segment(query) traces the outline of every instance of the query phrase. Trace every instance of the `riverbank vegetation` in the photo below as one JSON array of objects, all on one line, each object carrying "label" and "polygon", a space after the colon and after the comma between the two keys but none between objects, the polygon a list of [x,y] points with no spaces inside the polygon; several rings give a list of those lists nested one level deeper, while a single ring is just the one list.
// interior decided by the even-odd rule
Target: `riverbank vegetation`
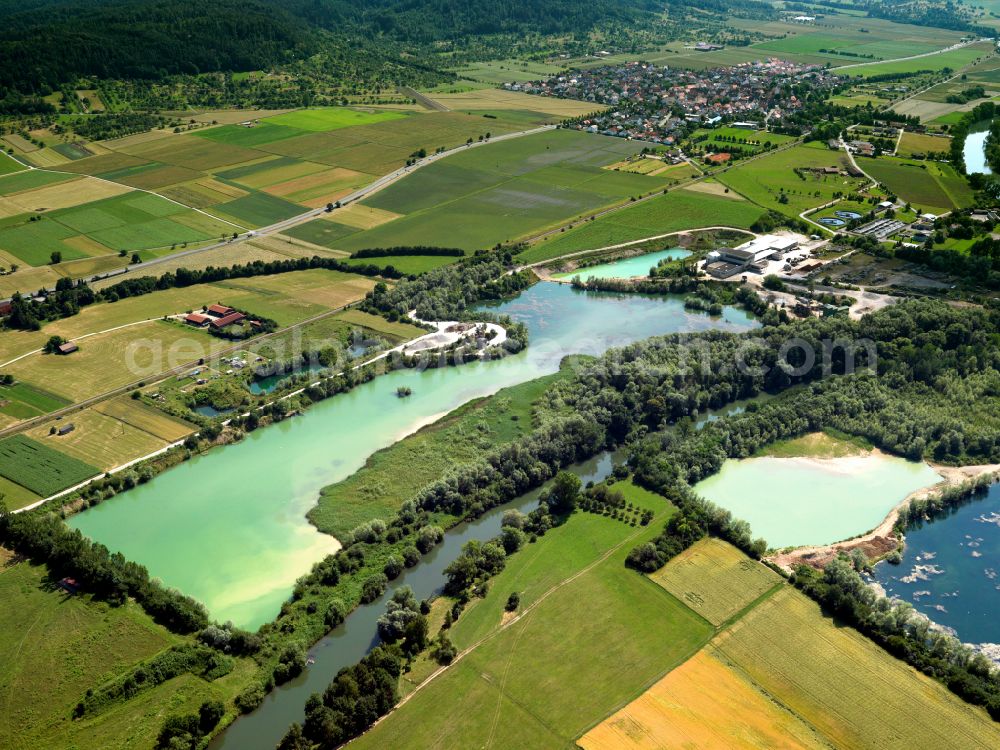
[{"label": "riverbank vegetation", "polygon": [[[829,426],[864,437],[885,449],[908,455],[929,455],[947,462],[996,460],[1000,444],[992,409],[977,409],[977,420],[963,420],[966,402],[990,403],[998,358],[988,332],[996,327],[990,312],[909,301],[856,322],[838,318],[772,325],[759,330],[749,350],[744,336],[718,332],[658,337],[582,362],[569,376],[557,377],[512,409],[522,420],[531,402],[530,430],[519,424],[505,440],[412,492],[420,478],[398,490],[411,493],[394,516],[365,523],[343,538],[344,548],[301,579],[276,620],[260,629],[260,648],[253,657],[258,666],[235,705],[251,711],[298,660],[290,645],[313,643],[359,603],[378,597],[402,565],[414,564],[440,537],[433,527],[446,527],[513,499],[553,478],[561,468],[610,447],[632,442],[630,462],[638,482],[665,495],[678,509],[662,537],[662,520],[643,526],[639,517],[625,515],[595,498],[588,512],[571,514],[569,524],[588,517],[640,536],[607,559],[626,576],[625,559],[653,546],[653,568],[709,532],[757,555],[766,548],[766,542],[753,539],[749,527],[722,511],[704,506],[686,487],[719,467],[726,458],[745,456],[766,443]],[[368,303],[376,312],[404,314],[412,308],[457,316],[475,300],[476,282],[498,296],[506,289],[489,285],[496,276],[483,269],[494,261],[485,258],[469,262],[464,276],[455,267],[436,271],[468,291],[458,295],[420,279],[373,291]],[[860,350],[857,366],[873,365],[877,353],[879,379],[863,374],[823,379],[824,374],[844,374],[847,352],[835,348],[831,359],[796,371],[781,362],[780,345],[794,334],[823,352],[823,339],[870,338],[876,351]],[[786,397],[691,431],[690,420],[706,410],[762,393],[786,391],[797,385]],[[518,612],[531,604],[521,586],[500,586],[476,572],[470,580],[486,594],[496,590],[500,613],[513,590],[519,592]],[[730,366],[739,355],[761,368],[749,373]],[[568,723],[557,730],[567,736],[586,727]],[[462,639],[454,633],[447,635],[460,648]],[[619,703],[631,694],[628,690],[616,694]],[[504,283],[524,283],[516,275]],[[791,364],[803,364],[792,351]],[[614,705],[600,704],[606,714]]]},{"label": "riverbank vegetation", "polygon": [[[415,506],[429,512],[473,517],[532,488],[559,468],[643,431],[685,421],[702,409],[767,390],[783,391],[798,383],[804,385],[781,399],[706,425],[702,430],[662,431],[634,446],[630,460],[638,482],[667,496],[678,509],[664,529],[627,553],[631,566],[653,571],[708,533],[728,540],[755,556],[767,550],[766,540],[755,540],[747,524],[695,497],[688,486],[717,469],[727,457],[744,456],[777,439],[811,431],[827,423],[852,434],[861,434],[897,452],[930,452],[954,460],[990,460],[996,453],[997,424],[967,425],[969,441],[954,441],[942,431],[935,442],[931,437],[937,430],[932,413],[913,413],[927,378],[940,378],[968,351],[979,350],[982,374],[988,382],[995,374],[996,356],[983,329],[986,312],[956,310],[928,303],[907,303],[857,322],[834,319],[763,328],[763,340],[755,354],[767,373],[749,378],[723,370],[743,338],[719,333],[698,335],[702,367],[686,374],[679,389],[675,377],[691,337],[664,336],[615,351],[581,369],[576,378],[551,388],[549,399],[573,406],[573,415],[556,418],[515,443],[472,465],[463,466],[417,493]],[[778,344],[793,330],[821,350],[820,338],[868,334],[879,356],[880,380],[864,374],[821,380],[825,366],[817,363],[794,376],[778,364]],[[464,571],[450,591],[495,590],[496,565],[479,566],[478,553],[452,572]],[[941,424],[952,426],[962,406],[944,394],[937,399],[925,399],[927,407],[937,407]],[[826,363],[832,373],[844,371],[843,356]],[[954,331],[951,340],[940,341],[935,333],[943,327]],[[965,371],[966,383],[974,380],[972,372]]]}]

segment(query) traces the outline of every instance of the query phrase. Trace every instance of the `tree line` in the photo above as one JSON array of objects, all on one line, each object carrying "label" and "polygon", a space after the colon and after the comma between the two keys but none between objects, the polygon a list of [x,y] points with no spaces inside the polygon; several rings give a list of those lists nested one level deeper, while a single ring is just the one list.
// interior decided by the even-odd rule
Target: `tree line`
[{"label": "tree line", "polygon": [[152,618],[170,630],[182,634],[192,633],[205,627],[210,620],[204,606],[192,598],[164,586],[149,576],[146,567],[127,560],[119,553],[111,553],[105,546],[91,541],[77,530],[69,529],[57,515],[7,512],[0,504],[0,541],[6,547],[38,563],[47,565],[54,576],[74,577],[81,587],[97,598],[119,605],[132,596]]}]

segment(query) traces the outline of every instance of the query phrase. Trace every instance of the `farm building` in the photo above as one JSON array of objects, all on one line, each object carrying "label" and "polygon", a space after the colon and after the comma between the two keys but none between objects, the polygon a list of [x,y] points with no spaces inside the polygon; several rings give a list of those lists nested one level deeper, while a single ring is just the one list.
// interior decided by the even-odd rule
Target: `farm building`
[{"label": "farm building", "polygon": [[72,423],[71,423],[60,426],[56,432],[57,436],[63,436],[69,434],[75,430],[75,425]]},{"label": "farm building", "polygon": [[57,350],[58,354],[63,355],[67,355],[76,352],[79,348],[75,343],[71,342],[66,342],[58,345]]},{"label": "farm building", "polygon": [[190,313],[184,319],[187,324],[197,327],[204,327],[208,325],[213,318],[203,314],[197,313]]},{"label": "farm building", "polygon": [[233,308],[219,304],[214,304],[209,306],[205,310],[206,314],[214,318],[221,318],[229,315],[234,312]]},{"label": "farm building", "polygon": [[242,321],[247,317],[244,314],[236,311],[231,310],[228,314],[221,317],[211,319],[210,324],[213,328],[222,329]]}]

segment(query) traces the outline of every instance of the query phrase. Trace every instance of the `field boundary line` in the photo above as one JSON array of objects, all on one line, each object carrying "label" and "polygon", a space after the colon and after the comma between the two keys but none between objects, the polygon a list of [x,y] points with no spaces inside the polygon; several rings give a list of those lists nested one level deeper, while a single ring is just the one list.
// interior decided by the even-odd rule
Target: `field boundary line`
[{"label": "field boundary line", "polygon": [[[519,614],[459,652],[449,664],[440,666],[404,697],[387,713],[375,721],[363,734],[370,732],[376,726],[394,713],[431,682],[482,645],[500,634],[529,615],[553,593],[571,583],[605,561],[623,546],[632,541],[648,529],[648,525],[625,537],[592,562],[572,575],[556,583]],[[662,520],[668,509],[666,508],[654,517],[654,521]]]}]

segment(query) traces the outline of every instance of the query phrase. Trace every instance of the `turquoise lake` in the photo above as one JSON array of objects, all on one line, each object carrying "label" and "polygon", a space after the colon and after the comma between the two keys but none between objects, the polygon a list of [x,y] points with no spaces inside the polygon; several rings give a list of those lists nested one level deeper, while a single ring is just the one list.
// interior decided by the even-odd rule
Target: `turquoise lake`
[{"label": "turquoise lake", "polygon": [[955,509],[947,515],[907,531],[904,555],[900,566],[881,562],[875,569],[876,578],[889,595],[903,599],[938,623],[954,630],[960,639],[969,643],[1000,643],[1000,620],[996,617],[1000,603],[1000,485],[993,485],[985,496]]},{"label": "turquoise lake", "polygon": [[926,464],[883,455],[830,459],[813,459],[764,457],[726,461],[720,472],[695,485],[696,492],[750,523],[754,537],[764,537],[772,548],[831,544],[871,530],[881,522],[892,508],[912,492],[940,481],[940,477]]},{"label": "turquoise lake", "polygon": [[[213,618],[253,629],[274,618],[299,576],[339,546],[334,538],[318,532],[305,518],[324,486],[344,479],[363,465],[368,456],[472,399],[556,371],[563,356],[575,353],[599,354],[610,348],[659,334],[717,329],[744,331],[758,325],[745,312],[727,307],[722,317],[684,310],[683,299],[583,292],[561,284],[539,283],[512,300],[484,308],[523,321],[529,328],[531,344],[525,352],[500,360],[424,371],[402,370],[388,373],[345,394],[317,403],[301,415],[249,434],[242,442],[196,457],[123,494],[67,519],[68,525],[148,568],[151,575],[206,604]],[[404,384],[414,391],[408,399],[396,398],[396,389]]]},{"label": "turquoise lake", "polygon": [[649,276],[650,269],[658,265],[661,260],[679,260],[690,256],[691,252],[682,248],[672,248],[627,258],[617,261],[581,268],[575,271],[567,273],[554,274],[552,278],[561,279],[569,279],[579,275],[582,279],[593,278],[605,279],[603,278],[625,279],[643,276]]}]

